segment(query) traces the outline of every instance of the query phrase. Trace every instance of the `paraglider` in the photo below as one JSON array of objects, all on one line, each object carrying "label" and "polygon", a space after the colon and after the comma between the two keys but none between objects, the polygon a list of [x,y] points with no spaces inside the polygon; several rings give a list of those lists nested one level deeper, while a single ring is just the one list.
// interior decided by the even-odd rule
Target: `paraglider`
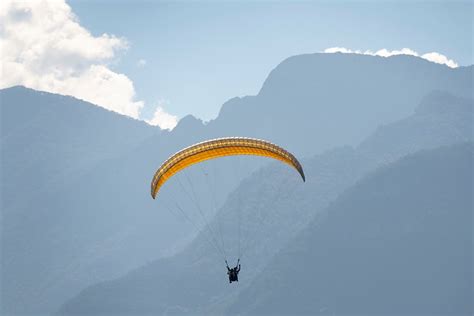
[{"label": "paraglider", "polygon": [[[264,140],[241,137],[228,137],[205,141],[190,146],[179,151],[167,159],[158,169],[155,173],[151,183],[151,195],[154,200],[157,196],[159,191],[166,182],[176,174],[191,166],[205,161],[222,157],[231,156],[247,155],[267,157],[280,161],[290,166],[296,170],[305,182],[305,175],[301,165],[294,155],[283,148]],[[235,267],[230,268],[225,258],[229,283],[238,282],[238,275],[240,271],[240,238],[239,241],[239,258]],[[213,246],[223,254],[224,258],[226,257],[215,238],[210,238],[210,244],[214,241]],[[206,221],[207,227],[212,235],[213,232]],[[202,216],[206,220],[198,204],[197,206]]]},{"label": "paraglider", "polygon": [[239,257],[237,264],[234,268],[229,268],[227,261],[226,259],[225,261],[226,265],[228,272],[227,272],[229,279],[229,283],[236,282],[238,282],[238,274],[240,271],[241,267],[240,263],[240,259]]},{"label": "paraglider", "polygon": [[241,155],[253,155],[267,157],[279,160],[291,166],[297,170],[305,182],[305,176],[301,164],[291,153],[280,147],[267,141],[257,139],[238,137],[232,137],[228,138],[220,138],[199,143],[186,148],[176,153],[166,160],[156,172],[151,183],[151,194],[154,200],[158,192],[162,185],[176,173],[194,164],[208,160],[226,156]]}]

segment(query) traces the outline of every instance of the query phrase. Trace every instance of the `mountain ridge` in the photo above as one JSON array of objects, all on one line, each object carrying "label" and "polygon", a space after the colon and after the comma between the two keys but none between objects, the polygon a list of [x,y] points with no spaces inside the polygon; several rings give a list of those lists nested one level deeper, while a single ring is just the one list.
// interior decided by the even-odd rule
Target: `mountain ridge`
[{"label": "mountain ridge", "polygon": [[[382,125],[412,114],[420,98],[435,89],[445,90],[453,94],[467,95],[471,92],[472,66],[466,70],[451,70],[424,63],[397,61],[401,79],[417,73],[418,80],[410,88],[403,80],[397,81],[382,66],[371,66],[371,58],[352,56],[326,56],[316,55],[293,58],[291,63],[296,63],[294,72],[285,64],[276,67],[275,75],[280,73],[286,86],[273,85],[273,78],[265,83],[265,90],[255,96],[231,99],[223,108],[219,117],[205,124],[190,116],[172,131],[163,131],[131,119],[123,119],[102,110],[84,111],[98,113],[76,121],[65,107],[52,107],[47,95],[32,92],[30,100],[24,103],[42,111],[41,120],[2,140],[2,247],[8,260],[2,258],[2,287],[3,309],[9,312],[38,313],[52,311],[82,288],[104,279],[113,279],[147,262],[182,249],[195,234],[191,226],[149,197],[149,186],[153,173],[163,160],[180,149],[205,139],[236,135],[266,139],[286,148],[300,158],[322,153],[331,148],[358,144],[357,140]],[[285,175],[285,183],[292,184],[292,176],[274,164],[270,172],[258,170],[268,162],[257,160],[237,175],[231,163],[218,162],[223,183],[217,189],[218,206],[222,206],[226,198],[242,180],[252,173]],[[13,99],[9,102],[1,96],[2,136],[8,125],[28,119],[28,111]],[[330,181],[324,170],[315,168],[328,183],[327,196],[317,202],[323,205],[346,183],[347,178]],[[275,202],[274,191],[278,185],[267,181],[251,186]],[[451,141],[458,138],[441,133],[442,138],[429,144]],[[352,159],[348,150],[337,160],[341,165]],[[380,92],[382,88],[391,89],[389,100]],[[390,75],[396,86],[387,85],[384,78]],[[178,196],[177,185],[170,184],[169,189]],[[340,74],[355,72],[350,81]],[[418,148],[413,145],[402,147],[404,152]],[[419,79],[427,66],[430,76]],[[387,58],[382,65],[389,65],[396,60]],[[59,97],[74,104],[77,100]],[[255,263],[259,270],[264,261]],[[44,107],[36,106],[44,100]],[[209,209],[209,218],[215,214]],[[348,171],[347,177],[355,176]],[[285,219],[279,215],[275,220]],[[266,251],[274,252],[270,246]],[[265,207],[275,207],[270,203]],[[199,182],[196,187],[204,186]]]},{"label": "mountain ridge", "polygon": [[[243,291],[227,311],[228,314],[251,315],[273,314],[278,315],[332,314],[341,315],[356,313],[386,315],[395,313],[406,314],[470,314],[472,310],[472,279],[468,278],[472,271],[472,241],[470,231],[472,220],[472,176],[474,144],[470,142],[426,150],[409,155],[392,164],[384,166],[369,174],[343,193],[331,204],[318,221],[314,221],[269,263],[266,273],[255,279],[248,291]],[[267,289],[266,295],[261,295],[263,289]],[[270,290],[267,286],[269,282],[273,285]]]},{"label": "mountain ridge", "polygon": [[[255,225],[246,224],[246,231],[253,232],[252,236],[261,242],[249,246],[244,264],[246,268],[242,272],[240,290],[229,289],[214,271],[220,271],[219,258],[213,255],[205,240],[205,236],[200,236],[183,251],[174,257],[152,263],[142,270],[137,269],[122,278],[102,284],[97,284],[84,291],[62,307],[61,313],[91,313],[98,307],[111,313],[121,310],[130,312],[143,308],[144,313],[150,312],[159,314],[174,310],[182,314],[191,313],[214,314],[224,310],[225,302],[241,292],[247,291],[248,284],[261,273],[267,262],[280,248],[274,244],[284,244],[316,215],[318,210],[322,210],[344,190],[357,182],[366,172],[394,161],[405,155],[423,148],[431,148],[462,141],[466,139],[472,140],[472,134],[469,129],[461,128],[462,137],[450,133],[450,129],[444,126],[437,134],[425,134],[424,130],[439,126],[439,122],[446,120],[454,127],[462,127],[469,124],[473,108],[472,99],[467,112],[434,112],[436,120],[422,113],[416,113],[400,122],[392,123],[384,128],[403,130],[405,125],[411,128],[405,133],[394,133],[400,137],[387,143],[388,149],[377,142],[367,141],[356,148],[346,147],[338,148],[312,158],[303,160],[308,179],[307,183],[303,185],[299,184],[291,171],[274,164],[258,171],[242,182],[239,188],[240,192],[231,193],[221,212],[217,214],[223,220],[229,217],[229,213],[238,213],[236,208],[244,209],[245,219],[257,209],[275,224],[259,224],[257,213],[252,217],[255,221]],[[125,297],[125,290],[134,292],[134,286],[140,286],[140,297],[130,296]],[[285,234],[277,229],[279,222],[285,222]],[[246,197],[246,203],[238,204],[238,195]],[[280,187],[296,187],[286,194]],[[281,237],[269,238],[276,229]],[[187,292],[185,302],[178,293]],[[187,280],[192,280],[197,284],[189,286]],[[197,269],[201,272],[197,276],[192,272]],[[460,102],[454,96],[451,103]],[[262,199],[266,202],[262,205],[256,202]],[[284,215],[291,208],[290,217]],[[254,233],[265,228],[263,234]],[[200,301],[209,296],[209,301]],[[153,293],[152,298],[146,293]],[[146,277],[153,281],[147,282]],[[450,114],[456,114],[454,119]],[[256,182],[255,178],[263,180]],[[157,283],[166,288],[160,288]],[[449,102],[446,107],[451,108]],[[143,281],[137,284],[138,279]],[[390,144],[394,149],[390,150]]]}]

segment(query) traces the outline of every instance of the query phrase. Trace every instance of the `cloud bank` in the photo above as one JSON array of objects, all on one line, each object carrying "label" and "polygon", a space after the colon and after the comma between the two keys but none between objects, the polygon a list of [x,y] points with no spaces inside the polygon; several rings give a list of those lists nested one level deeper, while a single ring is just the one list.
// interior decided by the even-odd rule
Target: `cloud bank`
[{"label": "cloud bank", "polygon": [[174,128],[177,124],[178,120],[177,116],[172,115],[168,113],[159,105],[155,111],[153,116],[152,119],[146,121],[148,124],[156,126],[160,126],[162,129],[166,129],[170,130]]},{"label": "cloud bank", "polygon": [[39,90],[66,95],[70,95],[133,118],[138,119],[145,102],[136,99],[135,89],[133,83],[125,74],[121,74],[111,70],[110,65],[116,59],[119,52],[128,49],[128,44],[126,40],[113,35],[105,34],[94,36],[88,30],[81,26],[78,19],[64,0],[50,1],[25,1],[3,0],[0,4],[0,88],[6,88],[16,85],[20,85]]},{"label": "cloud bank", "polygon": [[444,55],[436,52],[432,52],[423,54],[420,54],[413,50],[408,48],[404,48],[400,50],[394,50],[390,51],[386,49],[381,49],[375,52],[370,50],[363,51],[357,50],[353,50],[343,47],[332,47],[324,50],[323,53],[347,53],[368,55],[373,56],[388,57],[398,55],[407,55],[419,57],[434,63],[443,64],[451,68],[457,68],[459,65],[454,60],[450,59]]}]

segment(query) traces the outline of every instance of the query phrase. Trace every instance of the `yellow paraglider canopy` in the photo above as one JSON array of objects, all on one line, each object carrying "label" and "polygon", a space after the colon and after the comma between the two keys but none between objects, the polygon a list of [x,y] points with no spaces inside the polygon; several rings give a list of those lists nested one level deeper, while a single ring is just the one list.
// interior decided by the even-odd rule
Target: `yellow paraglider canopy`
[{"label": "yellow paraglider canopy", "polygon": [[257,139],[238,137],[232,137],[228,138],[222,138],[201,142],[186,148],[178,152],[167,159],[156,172],[151,183],[151,194],[154,200],[159,190],[164,183],[175,174],[184,169],[194,164],[208,160],[226,156],[241,155],[253,155],[273,158],[283,162],[291,166],[297,170],[305,182],[305,176],[302,167],[298,160],[288,151],[278,146],[267,141]]}]

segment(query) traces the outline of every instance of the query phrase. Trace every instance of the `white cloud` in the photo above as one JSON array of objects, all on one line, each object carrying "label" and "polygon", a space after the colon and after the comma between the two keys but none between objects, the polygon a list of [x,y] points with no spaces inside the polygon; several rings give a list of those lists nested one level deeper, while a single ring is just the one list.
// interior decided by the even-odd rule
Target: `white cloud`
[{"label": "white cloud", "polygon": [[177,124],[178,120],[177,116],[172,115],[168,113],[164,110],[162,106],[164,102],[160,101],[158,106],[154,113],[152,119],[145,121],[149,124],[154,126],[158,126],[162,129],[168,129],[170,130],[174,128]]},{"label": "white cloud", "polygon": [[430,52],[432,53],[427,53],[422,55],[421,57],[432,62],[440,64],[444,64],[452,68],[456,68],[459,66],[454,60],[450,59],[449,59],[444,55],[440,54],[436,52]]},{"label": "white cloud", "polygon": [[388,57],[398,55],[409,55],[419,57],[434,63],[443,64],[449,66],[447,67],[455,68],[459,66],[455,61],[446,57],[446,56],[436,52],[427,53],[422,55],[411,49],[407,48],[403,48],[400,50],[394,50],[390,51],[386,49],[381,49],[375,52],[369,50],[363,51],[357,50],[353,50],[343,47],[332,47],[324,50],[323,53],[347,53],[368,55],[375,56]]},{"label": "white cloud", "polygon": [[354,52],[346,48],[342,47],[332,47],[324,50],[325,53],[352,53]]},{"label": "white cloud", "polygon": [[0,2],[0,63],[1,67],[0,88],[4,88],[16,85],[23,85],[31,88],[60,94],[71,95],[125,115],[138,119],[145,102],[136,100],[133,82],[126,75],[115,72],[108,67],[108,63],[112,62],[118,52],[127,48],[128,44],[125,39],[106,34],[95,36],[79,24],[78,20],[67,3],[63,0],[24,1],[4,0]]}]

